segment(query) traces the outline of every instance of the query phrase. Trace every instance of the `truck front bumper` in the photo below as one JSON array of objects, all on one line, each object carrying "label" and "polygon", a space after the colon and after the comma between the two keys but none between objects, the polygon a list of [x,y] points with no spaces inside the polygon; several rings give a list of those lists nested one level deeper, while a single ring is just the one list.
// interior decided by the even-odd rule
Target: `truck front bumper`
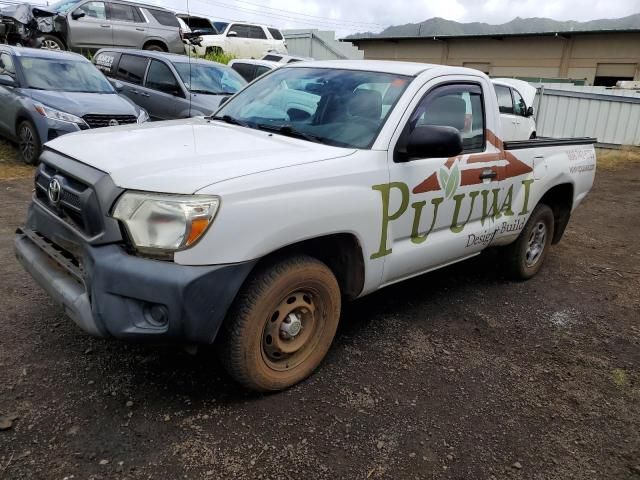
[{"label": "truck front bumper", "polygon": [[55,301],[63,306],[66,313],[81,328],[92,335],[132,340],[148,340],[206,344],[213,342],[228,309],[255,262],[216,266],[187,266],[129,255],[121,246],[112,244],[99,246],[82,245],[81,253],[73,255],[61,248],[39,233],[26,227],[15,232],[15,252],[19,261],[41,287],[45,289]]}]

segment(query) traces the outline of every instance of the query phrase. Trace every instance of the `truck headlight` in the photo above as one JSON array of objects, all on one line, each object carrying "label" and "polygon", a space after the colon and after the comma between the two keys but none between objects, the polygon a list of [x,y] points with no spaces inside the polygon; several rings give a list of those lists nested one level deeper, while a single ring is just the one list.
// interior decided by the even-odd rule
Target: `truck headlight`
[{"label": "truck headlight", "polygon": [[64,112],[39,103],[35,103],[34,106],[35,110],[41,115],[48,118],[56,120],[65,122],[78,124],[82,125],[86,125],[83,119],[75,115]]},{"label": "truck headlight", "polygon": [[124,192],[117,202],[113,210],[112,216],[123,223],[136,249],[142,251],[147,251],[151,253],[160,251],[167,252],[180,250],[191,247],[202,237],[214,219],[220,203],[220,199],[214,196],[196,195],[176,195],[136,192]]}]

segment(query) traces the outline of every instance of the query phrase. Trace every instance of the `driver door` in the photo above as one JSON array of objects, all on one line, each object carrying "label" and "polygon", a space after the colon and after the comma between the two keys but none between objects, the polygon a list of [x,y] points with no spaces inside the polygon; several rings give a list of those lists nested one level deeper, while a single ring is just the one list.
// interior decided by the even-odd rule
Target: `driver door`
[{"label": "driver door", "polygon": [[[490,136],[485,127],[484,98],[481,84],[464,81],[457,82],[453,79],[443,83],[430,82],[420,91],[421,98],[405,116],[403,128],[398,131],[390,149],[390,187],[380,192],[387,209],[386,216],[387,245],[377,253],[386,255],[382,283],[387,284],[475,255],[484,248],[485,244],[473,241],[482,229],[483,196],[480,191],[500,188],[498,150],[488,141]],[[413,129],[421,125],[453,127],[459,131],[463,140],[463,152],[456,157],[413,158],[407,161],[396,154],[404,148]]]},{"label": "driver door", "polygon": [[99,48],[113,45],[113,35],[112,26],[110,22],[107,18],[105,3],[100,1],[90,1],[82,4],[67,15],[68,20],[69,34],[70,41],[68,46],[73,49],[84,48]]}]

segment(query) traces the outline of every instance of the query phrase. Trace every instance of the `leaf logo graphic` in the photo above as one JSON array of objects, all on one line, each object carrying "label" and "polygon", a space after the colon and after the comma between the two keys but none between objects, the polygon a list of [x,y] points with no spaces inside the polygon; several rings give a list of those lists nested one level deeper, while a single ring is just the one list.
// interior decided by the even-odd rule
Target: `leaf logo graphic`
[{"label": "leaf logo graphic", "polygon": [[453,167],[450,172],[444,167],[439,170],[438,176],[440,185],[444,193],[445,198],[449,199],[454,195],[460,183],[460,172],[457,162]]}]

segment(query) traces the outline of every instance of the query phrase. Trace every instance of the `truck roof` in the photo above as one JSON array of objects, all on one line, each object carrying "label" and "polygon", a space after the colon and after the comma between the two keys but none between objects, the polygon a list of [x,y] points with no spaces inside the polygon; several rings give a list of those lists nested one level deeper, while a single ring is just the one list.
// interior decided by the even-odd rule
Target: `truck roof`
[{"label": "truck roof", "polygon": [[411,76],[416,76],[428,70],[433,69],[446,70],[446,73],[479,76],[485,76],[482,72],[470,68],[433,64],[398,61],[374,60],[331,60],[329,61],[316,61],[308,62],[304,61],[286,64],[286,68],[296,68],[305,67],[354,70],[371,71]]}]

